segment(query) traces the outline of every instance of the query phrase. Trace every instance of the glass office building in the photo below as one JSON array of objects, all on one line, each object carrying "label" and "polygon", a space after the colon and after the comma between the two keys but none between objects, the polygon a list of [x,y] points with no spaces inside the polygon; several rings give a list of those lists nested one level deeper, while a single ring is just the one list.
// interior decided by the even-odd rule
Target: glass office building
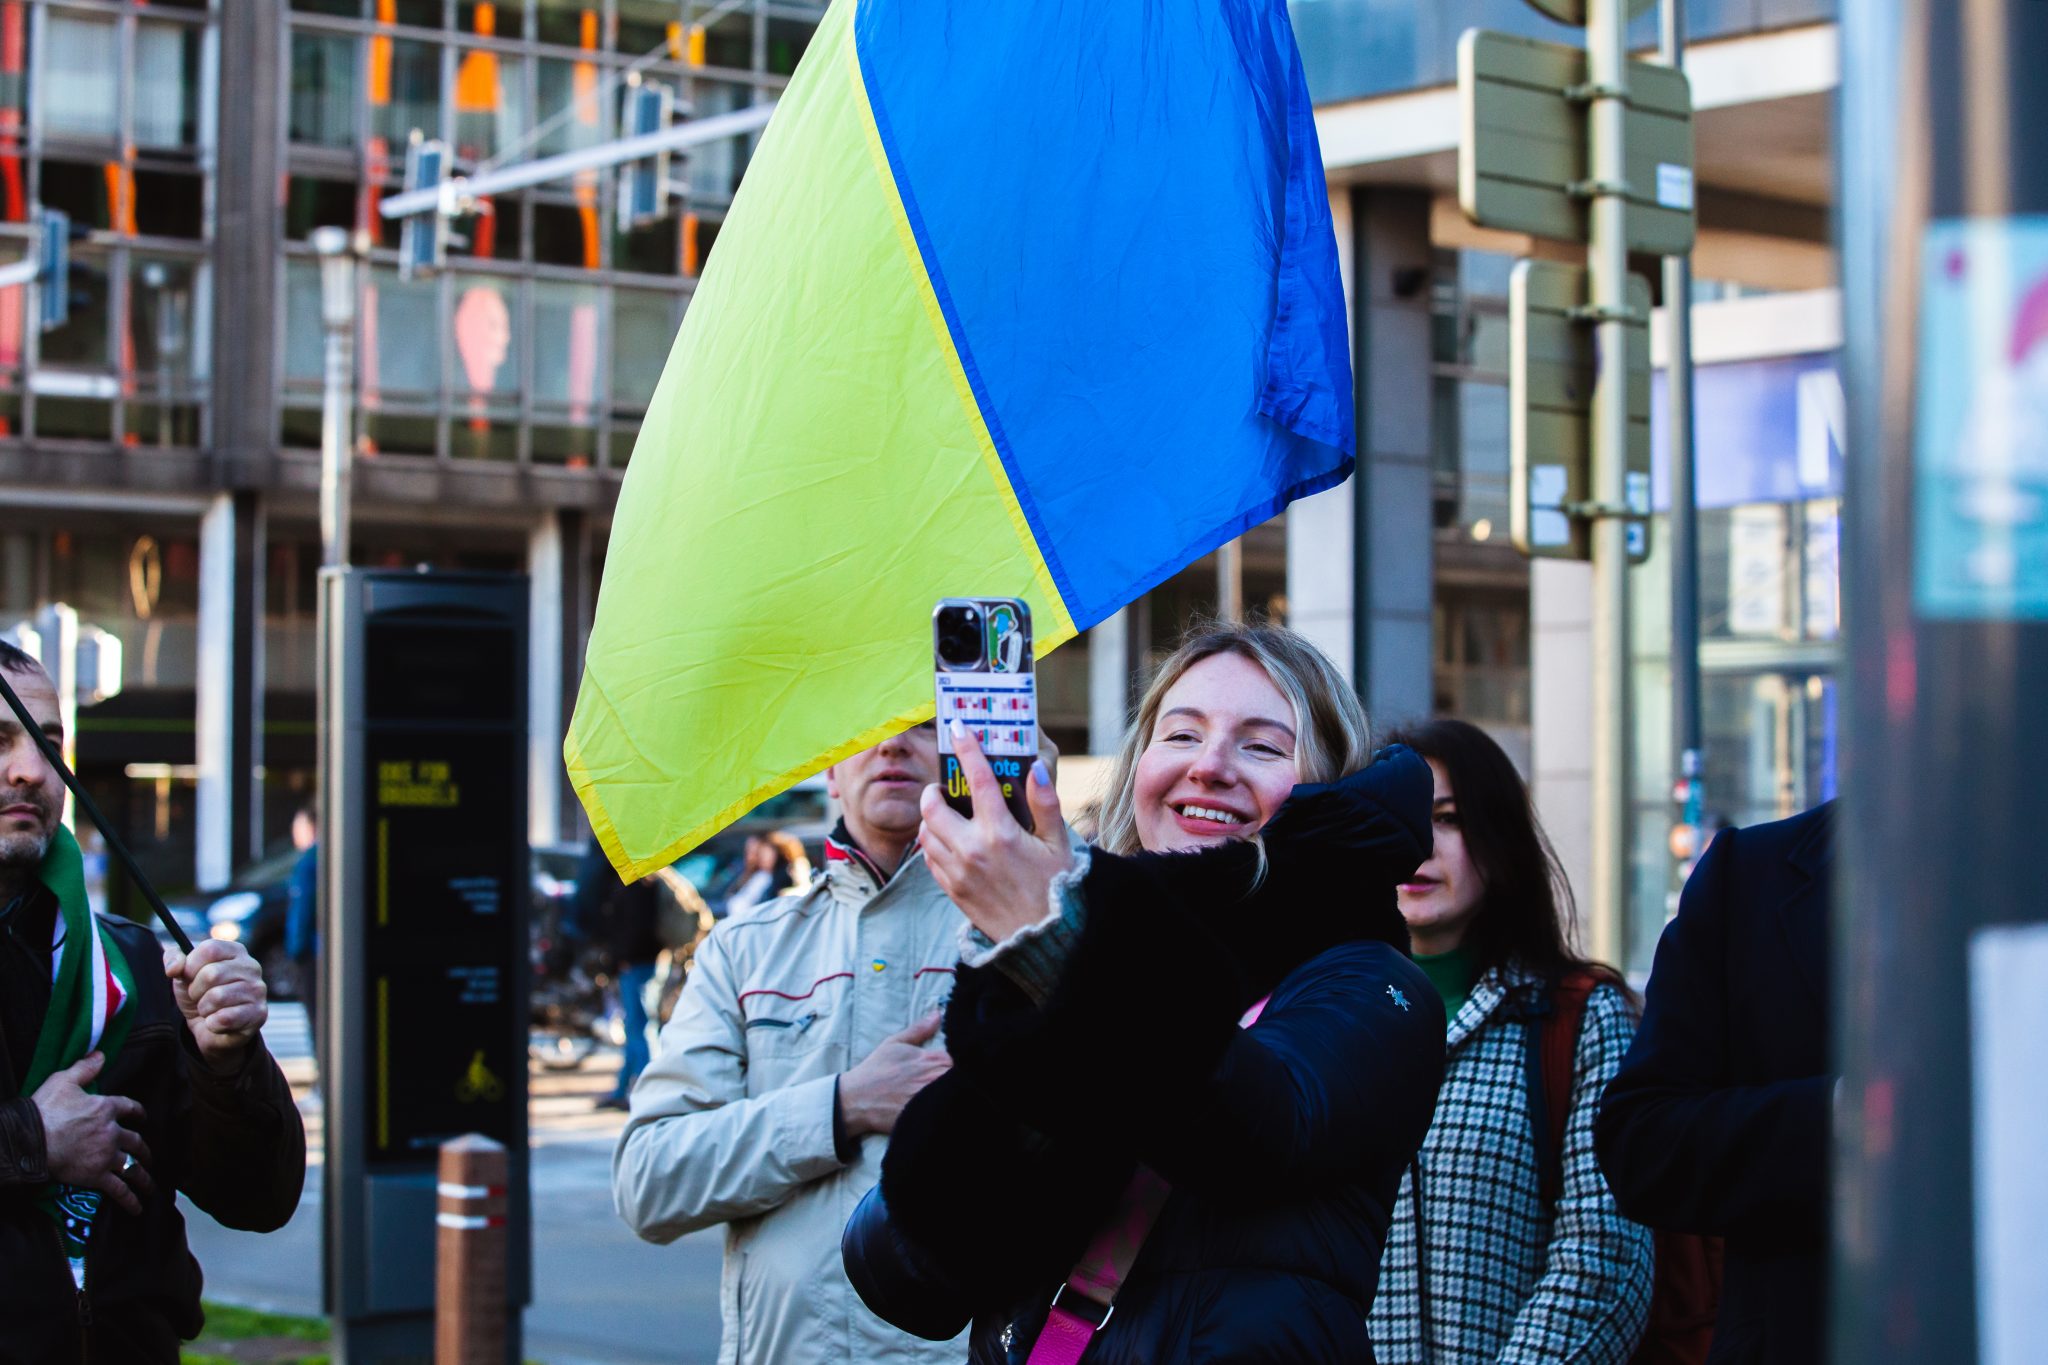
[{"label": "glass office building", "polygon": [[[398,278],[399,231],[377,208],[400,184],[414,138],[444,140],[459,174],[585,148],[613,139],[631,86],[662,81],[685,119],[772,101],[795,68],[825,5],[800,0],[0,0],[0,261],[19,259],[34,241],[38,206],[64,210],[74,225],[67,322],[42,330],[31,288],[0,289],[0,629],[37,622],[56,603],[121,643],[124,688],[79,710],[77,754],[83,773],[167,888],[214,884],[281,838],[311,788],[319,421],[323,358],[314,227],[359,229],[369,244],[357,324],[355,561],[530,571],[536,584],[535,633],[554,653],[536,668],[536,730],[567,715],[617,485],[676,329],[749,159],[750,138],[697,148],[670,162],[671,213],[645,226],[621,222],[611,168],[484,200],[451,227],[446,270],[430,280]],[[535,780],[536,838],[576,827],[558,772]]]}]

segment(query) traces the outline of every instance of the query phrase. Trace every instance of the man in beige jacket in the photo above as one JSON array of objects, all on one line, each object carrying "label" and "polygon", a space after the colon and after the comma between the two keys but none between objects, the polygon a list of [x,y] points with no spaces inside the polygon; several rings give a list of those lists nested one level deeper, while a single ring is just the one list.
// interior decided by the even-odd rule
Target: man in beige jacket
[{"label": "man in beige jacket", "polygon": [[728,1228],[721,1284],[722,1365],[803,1365],[807,1362],[960,1362],[965,1339],[934,1344],[903,1334],[866,1311],[844,1277],[839,1246],[842,1229],[861,1197],[877,1182],[886,1138],[906,1101],[951,1064],[936,1040],[940,1010],[951,988],[963,919],[936,886],[916,852],[921,789],[937,779],[936,732],[926,723],[828,769],[828,784],[845,813],[828,846],[824,875],[801,897],[780,897],[745,909],[718,924],[701,947],[678,1003],[636,1088],[614,1160],[614,1195],[619,1214],[642,1238],[660,1244],[716,1223]]}]

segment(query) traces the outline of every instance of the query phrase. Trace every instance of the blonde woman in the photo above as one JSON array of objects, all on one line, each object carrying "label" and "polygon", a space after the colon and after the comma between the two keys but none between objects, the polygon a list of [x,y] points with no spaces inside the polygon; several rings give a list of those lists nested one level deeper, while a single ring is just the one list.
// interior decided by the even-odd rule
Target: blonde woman
[{"label": "blonde woman", "polygon": [[843,1250],[853,1284],[876,1313],[917,1335],[944,1339],[972,1322],[971,1362],[1070,1359],[1077,1343],[1092,1364],[1225,1361],[1370,1362],[1366,1322],[1397,1184],[1428,1126],[1442,1065],[1442,1010],[1408,953],[1393,889],[1428,853],[1429,773],[1404,749],[1371,762],[1365,713],[1334,667],[1301,637],[1276,627],[1219,625],[1199,632],[1162,666],[1118,755],[1093,851],[1073,853],[1046,773],[1029,782],[1034,831],[1010,818],[970,737],[956,737],[976,792],[974,819],[961,819],[927,793],[923,844],[934,875],[972,924],[944,1027],[954,1068],[915,1097],[899,1119],[881,1181],[848,1224]]}]

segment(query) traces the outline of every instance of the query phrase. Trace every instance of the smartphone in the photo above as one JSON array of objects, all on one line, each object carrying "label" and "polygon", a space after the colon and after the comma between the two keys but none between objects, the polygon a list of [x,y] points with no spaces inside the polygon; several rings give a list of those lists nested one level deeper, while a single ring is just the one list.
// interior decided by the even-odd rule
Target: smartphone
[{"label": "smartphone", "polygon": [[1012,813],[1026,829],[1033,827],[1025,786],[1038,752],[1035,677],[1029,606],[1014,598],[947,598],[939,602],[933,612],[933,644],[941,786],[948,804],[961,814],[972,816],[971,791],[953,749],[949,724],[956,720],[976,734]]}]

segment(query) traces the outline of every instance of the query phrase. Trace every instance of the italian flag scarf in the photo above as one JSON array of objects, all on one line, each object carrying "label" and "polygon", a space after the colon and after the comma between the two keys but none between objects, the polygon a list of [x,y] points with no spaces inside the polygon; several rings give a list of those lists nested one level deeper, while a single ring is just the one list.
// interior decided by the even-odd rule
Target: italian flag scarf
[{"label": "italian flag scarf", "polygon": [[[128,962],[105,927],[91,913],[85,889],[82,855],[71,831],[60,824],[41,866],[40,880],[55,895],[60,909],[53,928],[51,998],[20,1093],[32,1094],[45,1080],[98,1049],[110,1066],[128,1032],[134,1011],[124,1008],[134,990]],[[38,1202],[58,1226],[77,1288],[84,1289],[86,1245],[103,1200],[103,1194],[53,1181]]]}]

